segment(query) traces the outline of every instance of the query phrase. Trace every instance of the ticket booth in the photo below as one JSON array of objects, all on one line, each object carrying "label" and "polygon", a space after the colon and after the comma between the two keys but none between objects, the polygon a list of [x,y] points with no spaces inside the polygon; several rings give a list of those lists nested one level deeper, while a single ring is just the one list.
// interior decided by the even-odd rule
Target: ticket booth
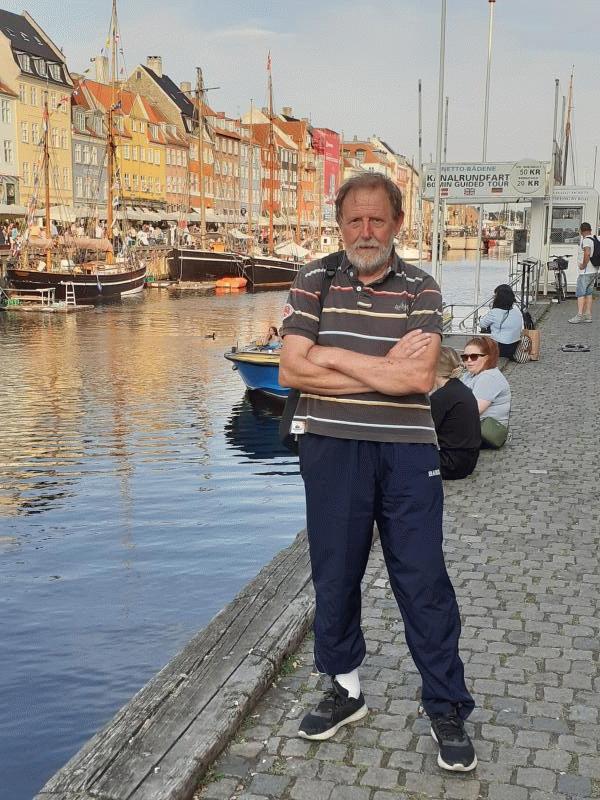
[{"label": "ticket booth", "polygon": [[577,280],[580,236],[579,229],[582,222],[589,222],[593,234],[598,234],[599,212],[599,195],[596,190],[588,187],[564,186],[557,186],[553,188],[552,201],[552,214],[550,230],[550,239],[548,245],[548,225],[550,206],[548,197],[531,199],[531,222],[528,254],[531,258],[538,259],[544,263],[554,256],[562,256],[568,260],[569,266],[566,273],[568,291],[574,291]]}]

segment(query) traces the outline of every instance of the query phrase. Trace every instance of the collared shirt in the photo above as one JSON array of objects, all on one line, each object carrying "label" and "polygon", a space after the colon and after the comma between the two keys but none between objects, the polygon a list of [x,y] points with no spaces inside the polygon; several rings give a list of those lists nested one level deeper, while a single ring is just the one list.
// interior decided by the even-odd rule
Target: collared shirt
[{"label": "collared shirt", "polygon": [[[320,345],[338,347],[363,354],[382,357],[409,331],[419,328],[427,332],[442,334],[442,299],[439,287],[429,274],[401,260],[394,253],[392,267],[382,279],[367,286],[358,279],[357,272],[345,256],[333,279],[321,311],[320,294],[326,269],[320,260],[311,263],[300,271],[291,289],[284,311],[283,334],[301,335]],[[292,429],[339,438],[408,443],[437,443],[427,395],[418,393],[395,396],[373,392],[332,397],[310,393],[301,393]]]}]

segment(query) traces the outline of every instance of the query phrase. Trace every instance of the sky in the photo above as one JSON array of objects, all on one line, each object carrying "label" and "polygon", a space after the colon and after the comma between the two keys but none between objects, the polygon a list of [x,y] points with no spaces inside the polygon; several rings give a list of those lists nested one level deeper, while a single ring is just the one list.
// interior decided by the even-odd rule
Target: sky
[{"label": "sky", "polygon": [[[346,140],[376,135],[414,163],[419,164],[419,79],[422,83],[422,161],[435,160],[438,112],[442,0],[370,0],[249,2],[186,0],[118,0],[120,44],[126,74],[150,55],[163,56],[163,71],[177,83],[195,80],[195,67],[201,66],[208,91],[208,105],[233,117],[248,112],[251,98],[259,108],[268,105],[266,62],[271,51],[275,112],[291,106],[293,115],[342,133]],[[487,161],[551,160],[556,84],[559,80],[558,129],[562,132],[563,108],[573,73],[572,154],[567,183],[600,186],[600,160],[595,170],[600,115],[598,111],[600,62],[596,31],[600,30],[600,1],[590,0],[498,0],[493,4],[488,117]],[[486,0],[446,0],[445,51],[443,98],[448,97],[447,162],[478,162],[482,159],[491,4]],[[18,14],[26,10],[65,54],[70,71],[82,73],[105,45],[108,32],[112,0],[0,0],[1,7]]]}]

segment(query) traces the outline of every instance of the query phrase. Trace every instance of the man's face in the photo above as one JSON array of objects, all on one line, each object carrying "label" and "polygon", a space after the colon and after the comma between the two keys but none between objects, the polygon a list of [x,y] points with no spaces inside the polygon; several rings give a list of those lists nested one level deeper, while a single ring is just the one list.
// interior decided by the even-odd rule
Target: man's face
[{"label": "man's face", "polygon": [[391,203],[383,187],[372,188],[360,188],[350,191],[344,200],[341,211],[340,230],[348,259],[362,277],[379,276],[387,265],[393,248],[393,240],[401,228],[403,217],[402,213],[398,219],[394,219]]}]

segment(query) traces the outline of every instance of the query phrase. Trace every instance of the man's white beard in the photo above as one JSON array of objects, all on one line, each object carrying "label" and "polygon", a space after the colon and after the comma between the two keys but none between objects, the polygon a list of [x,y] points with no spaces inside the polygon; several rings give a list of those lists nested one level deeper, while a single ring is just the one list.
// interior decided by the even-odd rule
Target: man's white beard
[{"label": "man's white beard", "polygon": [[[375,274],[384,266],[388,263],[393,249],[393,236],[387,245],[381,245],[376,239],[361,241],[355,244],[350,248],[346,248],[346,254],[349,261],[357,270],[359,274],[367,277]],[[365,246],[370,249],[364,251]]]}]

